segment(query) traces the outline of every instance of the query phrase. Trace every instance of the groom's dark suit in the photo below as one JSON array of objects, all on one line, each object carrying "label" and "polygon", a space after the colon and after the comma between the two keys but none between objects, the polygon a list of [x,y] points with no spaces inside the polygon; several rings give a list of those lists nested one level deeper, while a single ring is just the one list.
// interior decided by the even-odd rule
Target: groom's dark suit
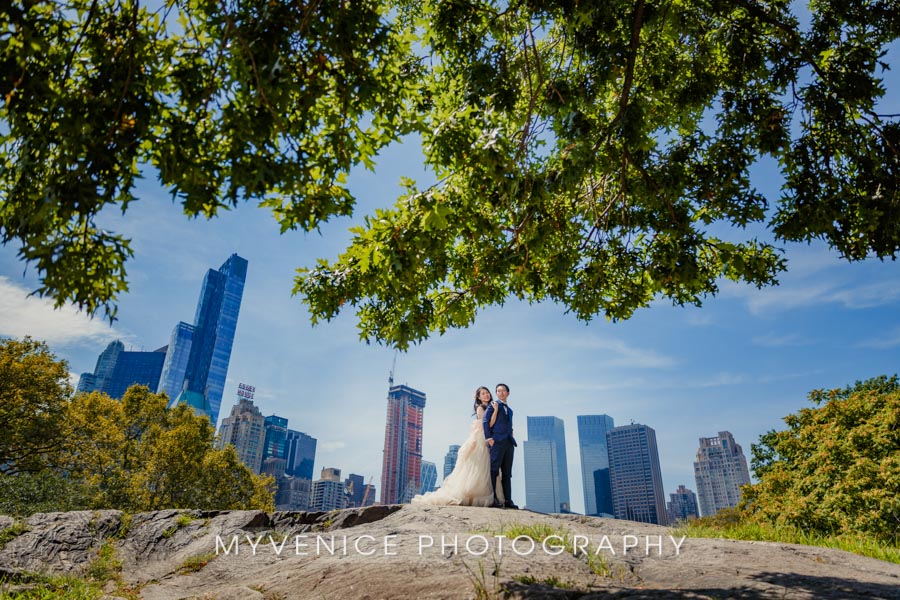
[{"label": "groom's dark suit", "polygon": [[498,402],[497,417],[492,428],[490,424],[495,411],[495,403],[491,401],[483,417],[483,424],[484,434],[486,439],[492,438],[494,442],[490,448],[491,470],[491,480],[494,487],[494,495],[495,503],[497,502],[496,485],[497,476],[501,473],[501,483],[506,505],[513,505],[511,498],[511,472],[513,461],[514,449],[517,445],[513,437],[512,424],[513,411],[503,402]]}]

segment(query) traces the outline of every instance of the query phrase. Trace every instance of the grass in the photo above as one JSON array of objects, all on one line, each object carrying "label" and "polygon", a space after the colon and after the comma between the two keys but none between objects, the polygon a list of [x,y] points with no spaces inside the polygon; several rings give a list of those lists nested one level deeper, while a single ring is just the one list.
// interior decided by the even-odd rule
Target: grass
[{"label": "grass", "polygon": [[503,591],[500,584],[500,562],[493,556],[494,568],[489,580],[489,577],[485,571],[484,560],[479,560],[475,569],[462,560],[462,564],[474,588],[476,600],[497,600],[503,597]]},{"label": "grass", "polygon": [[[33,575],[21,576],[15,580],[0,580],[0,600],[57,600],[61,598],[68,600],[99,600],[104,594],[99,583],[88,581],[74,577]],[[19,589],[9,589],[14,586]]]},{"label": "grass", "polygon": [[573,589],[573,585],[570,583],[561,581],[557,577],[553,576],[540,580],[530,575],[526,575],[524,576],[519,576],[513,577],[513,579],[523,584],[528,585],[542,584],[557,588],[566,589]]},{"label": "grass", "polygon": [[181,566],[177,570],[178,573],[185,574],[196,572],[200,570],[207,565],[210,561],[216,557],[216,553],[212,552],[198,555],[191,556],[185,559]]},{"label": "grass", "polygon": [[29,530],[28,526],[21,522],[15,521],[11,526],[0,531],[0,548],[17,537],[23,534]]},{"label": "grass", "polygon": [[693,520],[681,524],[676,530],[675,535],[685,535],[689,537],[721,538],[725,539],[780,542],[838,549],[900,565],[900,548],[880,541],[872,537],[859,534],[853,535],[849,534],[828,536],[806,532],[793,528],[742,521],[723,523],[717,523],[710,518]]}]

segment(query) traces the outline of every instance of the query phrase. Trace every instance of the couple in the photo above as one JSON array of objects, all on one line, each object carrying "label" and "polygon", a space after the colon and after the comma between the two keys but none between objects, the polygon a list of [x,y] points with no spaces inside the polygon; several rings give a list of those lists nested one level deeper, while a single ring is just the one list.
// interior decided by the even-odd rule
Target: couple
[{"label": "couple", "polygon": [[415,496],[410,502],[414,504],[488,506],[499,508],[519,508],[510,500],[511,473],[515,444],[512,428],[512,410],[506,405],[510,387],[500,382],[495,389],[499,401],[494,401],[488,388],[481,386],[475,392],[475,420],[472,425],[470,434],[459,448],[456,465],[452,473],[445,478],[441,488],[435,491]]}]

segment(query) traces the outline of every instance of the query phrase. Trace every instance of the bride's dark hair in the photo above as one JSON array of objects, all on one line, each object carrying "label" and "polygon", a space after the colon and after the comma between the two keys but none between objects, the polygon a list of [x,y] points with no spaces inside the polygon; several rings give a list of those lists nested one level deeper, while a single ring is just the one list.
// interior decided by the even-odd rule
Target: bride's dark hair
[{"label": "bride's dark hair", "polygon": [[[493,399],[492,394],[488,388],[484,386],[480,386],[475,390],[474,397],[474,401],[473,412],[477,412],[477,408],[481,405],[479,398],[480,392],[482,390],[486,390],[490,397],[489,404]],[[484,405],[484,406],[486,410],[486,405]]]}]

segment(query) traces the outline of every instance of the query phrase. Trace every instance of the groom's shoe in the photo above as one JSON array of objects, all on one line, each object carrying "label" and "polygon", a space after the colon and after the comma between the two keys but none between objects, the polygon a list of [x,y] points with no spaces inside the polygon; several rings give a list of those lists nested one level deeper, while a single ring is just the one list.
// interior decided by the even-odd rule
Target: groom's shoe
[{"label": "groom's shoe", "polygon": [[495,500],[491,506],[493,508],[501,508],[499,509],[505,508],[505,505]]},{"label": "groom's shoe", "polygon": [[508,501],[503,504],[503,508],[508,509],[518,509],[519,507],[511,501]]}]

